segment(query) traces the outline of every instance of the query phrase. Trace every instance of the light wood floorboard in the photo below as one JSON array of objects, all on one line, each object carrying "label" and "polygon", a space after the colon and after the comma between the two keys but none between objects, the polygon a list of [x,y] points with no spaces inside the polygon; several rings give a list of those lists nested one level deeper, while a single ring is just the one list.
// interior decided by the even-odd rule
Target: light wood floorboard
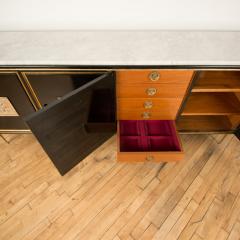
[{"label": "light wood floorboard", "polygon": [[186,155],[185,160],[177,163],[161,163],[129,164],[116,162],[116,137],[115,135],[62,178],[57,171],[32,134],[25,134],[13,135],[5,134],[0,136],[0,240],[7,240],[56,240],[62,239],[67,240],[113,240],[173,240],[177,239],[186,240],[211,240],[240,239],[240,141],[233,135],[180,135]]}]

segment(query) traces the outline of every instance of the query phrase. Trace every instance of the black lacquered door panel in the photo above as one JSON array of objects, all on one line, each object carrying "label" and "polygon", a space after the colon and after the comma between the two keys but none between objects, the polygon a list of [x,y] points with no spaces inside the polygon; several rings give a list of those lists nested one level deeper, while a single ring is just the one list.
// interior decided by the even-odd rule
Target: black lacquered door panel
[{"label": "black lacquered door panel", "polygon": [[115,84],[114,73],[106,73],[66,95],[60,100],[50,104],[46,107],[33,114],[25,119],[34,134],[61,174],[63,175],[114,134],[116,130],[115,108]]},{"label": "black lacquered door panel", "polygon": [[29,129],[28,127],[23,120],[22,117],[26,116],[36,111],[32,104],[17,74],[18,73],[0,73],[0,97],[6,97],[12,105],[13,107],[16,111],[18,115],[19,116],[0,116],[0,131],[6,132],[10,131],[24,131]]}]

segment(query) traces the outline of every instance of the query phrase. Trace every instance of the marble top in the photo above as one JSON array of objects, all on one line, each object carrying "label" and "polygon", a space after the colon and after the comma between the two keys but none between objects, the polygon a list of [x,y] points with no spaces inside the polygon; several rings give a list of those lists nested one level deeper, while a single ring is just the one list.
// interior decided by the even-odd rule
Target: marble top
[{"label": "marble top", "polygon": [[240,32],[223,32],[177,31],[76,31],[72,32],[0,32],[0,66],[13,65],[73,65],[84,66],[88,65],[93,66],[125,66],[129,65],[133,66],[144,65],[154,66],[175,65],[207,65],[240,66]]}]

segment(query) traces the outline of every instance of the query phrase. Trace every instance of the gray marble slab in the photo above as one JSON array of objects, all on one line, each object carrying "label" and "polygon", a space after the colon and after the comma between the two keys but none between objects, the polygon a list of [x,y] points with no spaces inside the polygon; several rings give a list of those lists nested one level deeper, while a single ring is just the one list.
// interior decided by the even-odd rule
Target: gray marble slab
[{"label": "gray marble slab", "polygon": [[0,65],[83,65],[89,65],[93,66],[104,65],[182,65],[240,65],[240,32],[216,32],[182,31],[82,31],[75,31],[73,32],[0,32]]}]

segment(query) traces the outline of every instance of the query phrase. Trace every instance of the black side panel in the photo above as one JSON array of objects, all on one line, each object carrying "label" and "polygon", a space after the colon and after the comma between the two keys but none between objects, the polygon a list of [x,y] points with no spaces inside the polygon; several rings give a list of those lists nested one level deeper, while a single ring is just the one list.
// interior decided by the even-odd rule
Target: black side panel
[{"label": "black side panel", "polygon": [[114,134],[116,130],[115,108],[115,81],[113,73],[107,73],[77,89],[65,96],[59,101],[54,102],[26,119],[27,123],[36,137],[59,171],[63,175]]},{"label": "black side panel", "polygon": [[22,129],[20,130],[27,129],[28,129],[28,127],[22,119],[21,117],[23,117],[28,115],[33,112],[35,112],[35,110],[22,86],[20,81],[18,78],[17,74],[13,73],[0,73],[0,97],[7,97],[17,112],[20,116],[20,117],[3,117],[5,116],[0,117],[0,129],[17,130]]}]

